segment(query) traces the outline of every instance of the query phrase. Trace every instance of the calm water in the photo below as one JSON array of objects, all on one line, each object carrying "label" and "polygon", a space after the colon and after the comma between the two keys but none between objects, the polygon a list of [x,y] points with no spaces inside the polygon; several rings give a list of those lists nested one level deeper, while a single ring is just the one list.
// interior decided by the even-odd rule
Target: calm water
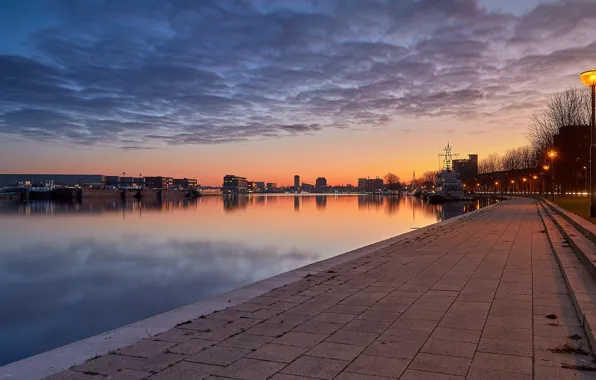
[{"label": "calm water", "polygon": [[481,207],[480,202],[428,205],[415,198],[347,195],[314,196],[270,195],[228,198],[208,196],[195,201],[156,203],[88,201],[82,204],[36,202],[26,205],[10,202],[0,203],[0,350],[0,365],[20,359],[214,295],[423,226]]}]

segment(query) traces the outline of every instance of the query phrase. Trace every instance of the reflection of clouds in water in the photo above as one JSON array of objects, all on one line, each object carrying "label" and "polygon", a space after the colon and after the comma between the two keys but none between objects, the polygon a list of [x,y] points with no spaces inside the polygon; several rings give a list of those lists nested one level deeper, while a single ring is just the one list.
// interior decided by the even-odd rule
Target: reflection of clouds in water
[{"label": "reflection of clouds in water", "polygon": [[0,365],[153,315],[295,268],[320,259],[316,254],[297,251],[285,251],[276,248],[258,249],[222,242],[196,242],[172,240],[163,242],[99,242],[90,240],[50,246],[40,245],[26,247],[8,252],[0,250],[0,289],[10,289],[10,291],[0,291],[0,305],[11,305],[0,309],[0,341],[4,342],[0,351]]}]

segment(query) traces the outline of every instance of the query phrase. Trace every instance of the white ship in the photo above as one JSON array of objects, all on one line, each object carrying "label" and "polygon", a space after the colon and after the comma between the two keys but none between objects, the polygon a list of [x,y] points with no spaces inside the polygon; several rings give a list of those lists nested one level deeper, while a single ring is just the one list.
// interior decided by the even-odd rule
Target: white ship
[{"label": "white ship", "polygon": [[442,170],[437,175],[434,192],[430,193],[428,196],[428,202],[433,203],[440,203],[450,201],[465,200],[465,192],[461,181],[457,178],[458,174],[452,170],[451,162],[453,157],[452,148],[449,143],[444,149],[445,153],[440,155],[440,156],[444,158]]}]

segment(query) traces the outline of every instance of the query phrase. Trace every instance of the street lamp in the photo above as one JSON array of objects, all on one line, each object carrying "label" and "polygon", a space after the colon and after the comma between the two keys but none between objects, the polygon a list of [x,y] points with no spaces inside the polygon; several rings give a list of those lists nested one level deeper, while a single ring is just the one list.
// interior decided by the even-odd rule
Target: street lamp
[{"label": "street lamp", "polygon": [[498,181],[495,181],[495,193],[498,193],[499,191],[499,187],[498,189],[499,183]]},{"label": "street lamp", "polygon": [[535,175],[532,175],[533,180],[532,183],[532,193],[536,193],[536,185],[535,183],[537,178],[539,178]]},{"label": "street lamp", "polygon": [[555,192],[554,173],[554,160],[557,155],[557,151],[552,150],[548,152],[548,156],[549,156],[551,160],[551,164],[550,166],[552,167],[551,174],[551,186],[552,200],[554,203],[555,199]]},{"label": "street lamp", "polygon": [[590,134],[591,138],[590,155],[590,217],[596,217],[596,142],[596,137],[595,139],[596,130],[596,69],[592,69],[581,74],[580,76],[582,83],[591,88],[591,108],[592,112],[591,117]]},{"label": "street lamp", "polygon": [[527,190],[525,185],[527,180],[527,178],[523,177],[522,180],[523,184],[522,185],[522,193]]}]

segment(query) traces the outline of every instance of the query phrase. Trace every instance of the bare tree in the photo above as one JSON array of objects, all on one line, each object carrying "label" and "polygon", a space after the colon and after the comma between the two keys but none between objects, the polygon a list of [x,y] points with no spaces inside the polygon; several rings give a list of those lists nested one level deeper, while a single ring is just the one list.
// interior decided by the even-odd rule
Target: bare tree
[{"label": "bare tree", "polygon": [[527,128],[526,136],[530,141],[532,147],[539,155],[543,155],[549,148],[553,146],[553,136],[558,133],[560,127],[564,126],[583,125],[589,124],[590,116],[590,97],[589,92],[585,89],[569,89],[563,92],[558,93],[550,97],[542,110],[533,114],[530,123]]},{"label": "bare tree", "polygon": [[431,184],[435,183],[437,174],[438,174],[437,171],[427,171],[423,173],[421,180],[421,182],[427,184]]},{"label": "bare tree", "polygon": [[400,178],[396,175],[392,173],[387,173],[384,177],[384,182],[387,186],[388,189],[399,189],[400,185]]},{"label": "bare tree", "polygon": [[501,160],[501,156],[497,153],[492,153],[485,158],[480,161],[478,165],[478,173],[489,173],[498,171],[503,170]]},{"label": "bare tree", "polygon": [[500,164],[503,170],[511,170],[531,168],[538,166],[540,162],[540,156],[536,150],[530,146],[524,146],[516,148],[508,149],[501,158]]}]

